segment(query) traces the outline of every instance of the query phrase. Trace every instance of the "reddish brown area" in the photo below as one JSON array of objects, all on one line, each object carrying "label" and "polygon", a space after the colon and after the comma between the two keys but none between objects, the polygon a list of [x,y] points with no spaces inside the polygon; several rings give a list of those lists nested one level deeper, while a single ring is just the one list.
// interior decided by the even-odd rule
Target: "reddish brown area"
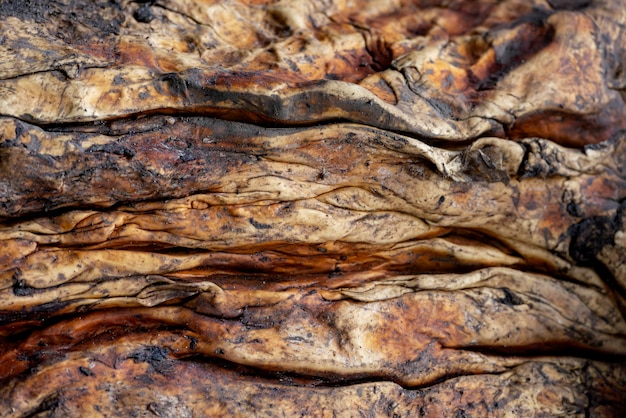
[{"label": "reddish brown area", "polygon": [[508,136],[512,139],[519,139],[531,137],[551,138],[556,142],[569,147],[578,148],[588,144],[596,144],[608,140],[621,130],[626,129],[626,119],[622,115],[625,110],[623,103],[617,101],[597,115],[578,115],[555,111],[532,115],[517,120],[507,130]]}]

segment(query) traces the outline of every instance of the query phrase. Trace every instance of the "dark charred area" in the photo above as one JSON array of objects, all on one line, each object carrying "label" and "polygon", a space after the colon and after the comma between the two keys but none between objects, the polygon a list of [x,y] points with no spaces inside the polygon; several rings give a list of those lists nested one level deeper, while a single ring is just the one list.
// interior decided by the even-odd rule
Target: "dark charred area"
[{"label": "dark charred area", "polygon": [[548,2],[553,9],[558,10],[578,10],[583,9],[589,6],[593,2],[590,0],[549,0]]},{"label": "dark charred area", "polygon": [[152,8],[154,1],[150,1],[146,2],[137,2],[141,3],[137,9],[133,14],[133,18],[137,21],[141,23],[150,23],[155,17]]},{"label": "dark charred area", "polygon": [[128,358],[132,359],[137,363],[143,362],[148,363],[152,370],[155,372],[166,375],[172,370],[172,365],[169,359],[169,349],[157,346],[148,346],[135,350],[129,354]]},{"label": "dark charred area", "polygon": [[539,177],[544,178],[554,176],[558,171],[558,166],[563,158],[560,154],[557,149],[553,148],[547,146],[546,142],[540,139],[535,141],[534,139],[522,144],[526,149],[526,153],[522,163],[519,168],[518,175],[522,178],[528,178]]},{"label": "dark charred area", "polygon": [[473,181],[501,182],[508,184],[510,180],[508,172],[502,168],[502,156],[497,148],[493,147],[486,147],[481,149],[471,150],[463,155],[463,161],[465,172]]},{"label": "dark charred area", "polygon": [[0,3],[0,16],[10,16],[40,24],[53,21],[57,23],[56,32],[49,34],[70,42],[93,42],[93,38],[120,34],[120,26],[125,22],[125,18],[120,1],[106,1],[102,0],[84,3],[71,0],[28,0],[24,1],[14,0],[7,0]]},{"label": "dark charred area", "polygon": [[569,252],[571,257],[578,262],[585,264],[595,259],[599,251],[605,246],[614,243],[614,234],[621,228],[622,216],[617,216],[613,219],[606,217],[593,217],[585,219],[579,223],[571,226],[568,232],[571,237]]}]

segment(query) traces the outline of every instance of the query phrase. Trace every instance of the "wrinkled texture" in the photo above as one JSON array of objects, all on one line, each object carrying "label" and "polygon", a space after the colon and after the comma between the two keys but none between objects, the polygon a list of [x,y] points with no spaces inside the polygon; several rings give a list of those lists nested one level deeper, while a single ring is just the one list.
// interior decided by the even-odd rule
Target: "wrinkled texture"
[{"label": "wrinkled texture", "polygon": [[626,6],[623,1],[262,1],[5,1],[0,4],[0,416],[372,416],[620,416],[626,403],[626,175],[625,40]]}]

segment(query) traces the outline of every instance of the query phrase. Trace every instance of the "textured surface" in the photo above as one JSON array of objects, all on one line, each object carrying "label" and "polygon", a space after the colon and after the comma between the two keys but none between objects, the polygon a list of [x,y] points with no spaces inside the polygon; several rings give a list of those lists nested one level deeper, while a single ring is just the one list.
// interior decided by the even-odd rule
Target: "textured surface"
[{"label": "textured surface", "polygon": [[0,416],[356,416],[619,416],[626,403],[626,210],[625,4],[621,1],[446,2],[362,1],[5,1],[0,6]]}]

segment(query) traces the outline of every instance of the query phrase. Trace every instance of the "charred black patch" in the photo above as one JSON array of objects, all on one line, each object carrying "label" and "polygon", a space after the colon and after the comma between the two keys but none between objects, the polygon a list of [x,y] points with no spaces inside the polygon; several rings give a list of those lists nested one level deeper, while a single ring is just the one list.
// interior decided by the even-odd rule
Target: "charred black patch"
[{"label": "charred black patch", "polygon": [[159,93],[164,94],[164,92],[160,85],[162,83],[166,85],[169,91],[169,93],[175,96],[185,96],[187,93],[187,86],[185,80],[179,75],[175,73],[168,73],[161,76],[158,80],[161,83],[156,83],[155,87]]},{"label": "charred black patch", "polygon": [[189,339],[189,347],[191,350],[195,350],[197,348],[198,340],[196,337],[191,336],[187,336],[187,339]]},{"label": "charred black patch", "polygon": [[248,220],[250,224],[254,226],[257,229],[271,229],[272,227],[272,226],[268,224],[262,223],[256,221],[252,218],[249,218]]},{"label": "charred black patch", "polygon": [[579,10],[587,7],[593,2],[590,0],[548,0],[548,4],[555,10]]},{"label": "charred black patch", "polygon": [[95,374],[88,368],[83,366],[79,366],[79,372],[85,376],[92,376]]},{"label": "charred black patch", "polygon": [[19,279],[14,281],[12,288],[13,294],[16,296],[30,296],[34,294],[35,293],[33,288],[26,285],[24,281],[24,280]]},{"label": "charred black patch", "polygon": [[128,357],[128,358],[132,359],[137,363],[145,362],[149,364],[152,369],[158,373],[165,374],[171,369],[172,363],[169,357],[169,351],[167,348],[156,346],[147,346],[132,352]]},{"label": "charred black patch", "polygon": [[134,12],[133,16],[135,20],[141,23],[150,23],[155,17],[151,7],[151,3],[148,2],[143,4]]},{"label": "charred black patch", "polygon": [[7,0],[0,2],[0,16],[12,16],[27,21],[31,20],[38,24],[54,20],[56,33],[52,34],[61,39],[70,40],[74,43],[81,43],[96,39],[100,41],[108,35],[118,35],[121,27],[125,20],[122,8],[119,0],[100,0],[81,2],[79,8],[75,1],[61,0]]},{"label": "charred black patch", "polygon": [[579,263],[586,264],[594,260],[603,247],[614,242],[614,236],[621,226],[621,217],[618,216],[614,219],[602,216],[594,216],[583,220],[577,224],[570,226],[568,230],[568,234],[571,238],[569,249],[570,256]]},{"label": "charred black patch", "polygon": [[519,143],[527,149],[518,170],[518,176],[522,178],[549,177],[557,173],[559,165],[562,163],[563,157],[556,148],[549,148],[545,140],[537,140],[530,143]]},{"label": "charred black patch", "polygon": [[510,291],[511,290],[505,287],[504,287],[500,289],[504,292],[504,297],[499,299],[499,303],[500,302],[506,305],[512,306],[516,306],[524,304],[523,300],[520,298],[514,293]]},{"label": "charred black patch", "polygon": [[88,152],[103,152],[123,156],[126,158],[132,158],[136,155],[136,151],[131,148],[122,145],[118,143],[108,143],[103,145],[95,145],[89,148]]},{"label": "charred black patch", "polygon": [[579,217],[583,216],[584,213],[580,205],[574,202],[569,202],[567,205],[567,212],[571,215],[575,217]]},{"label": "charred black patch", "polygon": [[17,269],[12,276],[13,281],[12,288],[13,294],[16,296],[32,296],[36,291],[36,289],[30,286],[28,286],[22,278],[22,273],[20,269]]}]

